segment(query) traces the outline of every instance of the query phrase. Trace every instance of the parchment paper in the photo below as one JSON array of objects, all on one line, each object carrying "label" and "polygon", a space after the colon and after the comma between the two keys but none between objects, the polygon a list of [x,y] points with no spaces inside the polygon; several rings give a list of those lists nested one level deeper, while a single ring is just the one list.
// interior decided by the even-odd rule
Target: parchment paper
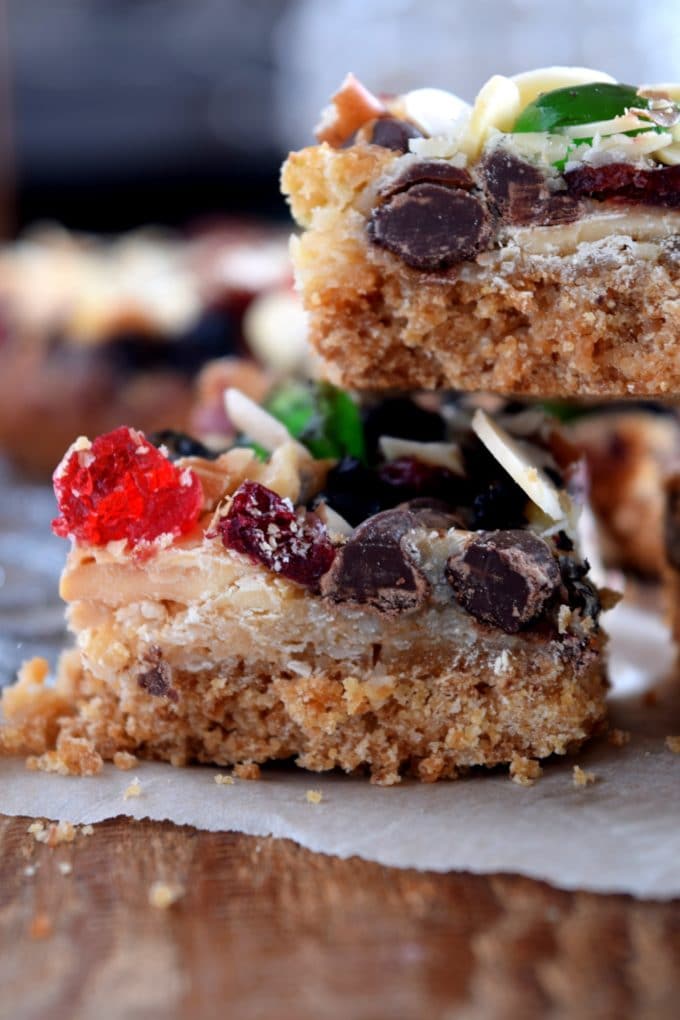
[{"label": "parchment paper", "polygon": [[[365,779],[340,776],[316,776],[290,767],[265,770],[261,782],[235,780],[233,785],[216,785],[212,768],[175,769],[168,765],[144,763],[127,773],[108,767],[99,778],[76,779],[27,772],[18,760],[0,760],[0,812],[86,823],[124,814],[137,818],[165,819],[210,830],[232,830],[291,838],[309,849],[343,857],[356,855],[387,865],[442,871],[463,870],[479,873],[510,872],[542,879],[564,888],[630,893],[636,896],[662,899],[680,896],[680,757],[665,747],[664,736],[680,732],[680,703],[666,686],[656,707],[643,706],[640,693],[664,673],[673,657],[667,632],[655,615],[623,605],[609,615],[614,638],[613,672],[622,689],[612,703],[613,724],[632,731],[631,743],[619,749],[599,739],[575,758],[550,761],[536,785],[527,789],[513,784],[505,774],[476,773],[466,779],[429,786],[410,782],[388,789],[371,786]],[[577,788],[571,781],[574,761],[596,774],[596,784]],[[141,796],[125,800],[122,795],[135,776],[141,781]],[[308,790],[320,791],[323,799],[316,805],[305,798]]]}]

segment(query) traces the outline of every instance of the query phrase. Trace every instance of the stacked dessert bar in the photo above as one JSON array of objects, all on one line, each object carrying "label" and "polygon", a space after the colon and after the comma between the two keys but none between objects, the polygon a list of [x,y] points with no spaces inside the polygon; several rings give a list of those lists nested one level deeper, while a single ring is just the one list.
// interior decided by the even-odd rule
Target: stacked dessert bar
[{"label": "stacked dessert bar", "polygon": [[552,420],[535,408],[488,398],[480,391],[560,399],[674,393],[680,380],[677,357],[680,111],[669,91],[637,89],[581,69],[555,69],[487,82],[472,107],[438,89],[379,100],[349,76],[323,118],[318,145],[288,157],[282,183],[303,233],[292,248],[313,342],[328,382],[280,387],[260,405],[233,388],[225,396],[225,413],[239,440],[219,453],[181,434],[167,433],[159,446],[131,427],[74,443],[53,477],[59,508],[54,531],[72,541],[61,587],[78,647],[63,657],[55,689],[44,686],[45,663],[33,660],[4,699],[4,747],[31,751],[36,768],[91,773],[122,752],[184,762],[253,763],[291,757],[307,769],[366,769],[377,783],[392,784],[409,772],[428,782],[481,766],[507,765],[518,782],[531,782],[540,758],[572,751],[604,725],[606,680],[600,610],[609,603],[590,575],[578,520],[586,486],[576,449]]}]

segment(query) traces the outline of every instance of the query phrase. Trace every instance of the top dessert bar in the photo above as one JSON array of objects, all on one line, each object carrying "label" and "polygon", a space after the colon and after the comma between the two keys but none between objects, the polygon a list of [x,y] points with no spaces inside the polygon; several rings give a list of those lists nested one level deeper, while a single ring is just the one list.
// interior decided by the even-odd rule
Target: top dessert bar
[{"label": "top dessert bar", "polygon": [[292,243],[297,279],[309,317],[310,337],[331,381],[355,388],[451,388],[558,397],[654,395],[678,395],[680,383],[680,86],[639,87],[619,84],[606,74],[579,68],[549,68],[487,81],[472,106],[440,89],[420,89],[399,97],[376,98],[350,75],[334,97],[316,133],[320,144],[289,155],[281,182],[303,235]]}]

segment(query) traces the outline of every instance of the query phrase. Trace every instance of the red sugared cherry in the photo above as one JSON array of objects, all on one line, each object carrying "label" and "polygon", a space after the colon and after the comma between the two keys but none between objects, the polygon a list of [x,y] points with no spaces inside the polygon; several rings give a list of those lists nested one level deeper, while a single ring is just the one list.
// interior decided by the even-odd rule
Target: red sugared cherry
[{"label": "red sugared cherry", "polygon": [[147,440],[142,433],[127,427],[121,427],[97,438],[89,445],[85,442],[73,444],[52,476],[60,515],[51,523],[55,534],[93,545],[103,545],[111,541],[126,539],[130,546],[152,541],[162,535],[180,536],[193,528],[201,511],[203,495],[200,482],[193,470],[176,466]]},{"label": "red sugared cherry", "polygon": [[304,585],[314,586],[331,565],[335,552],[324,524],[315,514],[301,510],[296,512],[289,500],[284,500],[273,491],[256,482],[246,481],[235,492],[226,515],[218,522],[217,529],[225,546],[249,556],[252,560],[263,564],[276,573]]}]

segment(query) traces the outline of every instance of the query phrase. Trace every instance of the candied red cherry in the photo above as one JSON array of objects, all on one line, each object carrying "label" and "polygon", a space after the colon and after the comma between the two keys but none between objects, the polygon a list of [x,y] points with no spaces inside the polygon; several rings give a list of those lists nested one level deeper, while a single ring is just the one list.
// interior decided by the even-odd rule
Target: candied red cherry
[{"label": "candied red cherry", "polygon": [[307,586],[315,586],[319,579],[329,568],[334,558],[335,552],[324,524],[316,515],[304,510],[295,511],[290,500],[282,498],[273,491],[254,481],[245,481],[234,493],[228,511],[217,524],[217,530],[225,547],[235,550],[289,579]]},{"label": "candied red cherry", "polygon": [[151,444],[142,433],[128,427],[121,427],[95,439],[91,444],[86,440],[78,440],[66,454],[52,477],[60,515],[52,522],[53,532],[62,537],[74,537],[77,541],[94,545],[103,545],[111,541],[126,539],[130,546],[152,541],[162,535],[180,536],[193,528],[201,511],[203,496],[200,481],[191,469],[178,467]]}]

